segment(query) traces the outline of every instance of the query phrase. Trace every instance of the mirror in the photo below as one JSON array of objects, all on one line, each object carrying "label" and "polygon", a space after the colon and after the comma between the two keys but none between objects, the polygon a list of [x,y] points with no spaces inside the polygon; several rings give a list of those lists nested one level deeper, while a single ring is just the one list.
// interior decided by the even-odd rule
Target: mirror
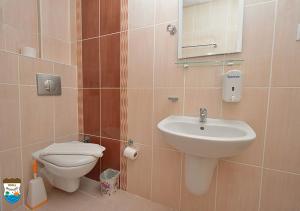
[{"label": "mirror", "polygon": [[179,27],[178,50],[178,59],[205,56],[223,54],[236,53],[241,52],[242,48],[243,15],[244,11],[244,0],[179,0]]}]

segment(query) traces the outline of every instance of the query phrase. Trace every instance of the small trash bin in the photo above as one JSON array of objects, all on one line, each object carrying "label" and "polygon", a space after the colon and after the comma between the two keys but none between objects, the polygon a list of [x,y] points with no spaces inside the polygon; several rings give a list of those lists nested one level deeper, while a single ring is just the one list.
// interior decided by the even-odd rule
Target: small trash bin
[{"label": "small trash bin", "polygon": [[110,195],[115,192],[117,191],[119,184],[119,178],[120,172],[117,170],[111,169],[107,169],[101,173],[100,176],[100,184],[101,192],[102,194],[106,194]]}]

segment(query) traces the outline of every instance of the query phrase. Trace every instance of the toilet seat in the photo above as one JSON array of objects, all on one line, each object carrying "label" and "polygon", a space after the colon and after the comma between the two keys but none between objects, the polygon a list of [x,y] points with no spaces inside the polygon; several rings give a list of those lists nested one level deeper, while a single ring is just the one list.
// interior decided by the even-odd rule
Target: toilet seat
[{"label": "toilet seat", "polygon": [[48,156],[39,157],[43,160],[57,166],[62,167],[76,167],[88,164],[89,163],[93,162],[97,159],[93,156],[83,155],[46,155]]}]

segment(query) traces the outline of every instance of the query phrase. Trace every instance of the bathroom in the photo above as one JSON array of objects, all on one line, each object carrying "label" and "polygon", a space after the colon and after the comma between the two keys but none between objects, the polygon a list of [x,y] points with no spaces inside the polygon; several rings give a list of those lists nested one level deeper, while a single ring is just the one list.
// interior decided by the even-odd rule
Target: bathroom
[{"label": "bathroom", "polygon": [[[141,211],[300,211],[300,143],[298,139],[300,123],[300,76],[300,60],[296,58],[300,53],[300,0],[0,0],[0,207],[0,211],[48,210]],[[103,191],[102,180],[105,172],[110,169],[116,173],[114,190],[109,194]],[[13,201],[8,197],[7,184],[13,184],[17,191]]]}]

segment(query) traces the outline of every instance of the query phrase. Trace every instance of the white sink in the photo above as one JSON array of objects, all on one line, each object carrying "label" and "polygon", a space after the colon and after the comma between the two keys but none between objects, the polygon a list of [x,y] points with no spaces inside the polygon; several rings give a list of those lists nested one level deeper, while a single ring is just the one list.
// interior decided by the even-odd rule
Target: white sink
[{"label": "white sink", "polygon": [[247,148],[253,141],[256,137],[256,135],[252,128],[245,122],[239,121],[216,119],[207,118],[206,123],[200,123],[199,118],[183,116],[170,116],[158,123],[158,128],[163,134],[167,143],[185,154],[185,180],[189,190],[197,195],[205,193],[208,189],[212,177],[219,158],[237,155]]},{"label": "white sink", "polygon": [[170,116],[158,123],[158,127],[166,136],[166,141],[172,146],[178,150],[188,154],[209,158],[217,158],[233,156],[239,153],[249,146],[256,136],[255,132],[252,129],[247,123],[240,121],[236,121],[216,119],[212,119],[208,118],[206,123],[200,123],[199,118],[182,116]]}]

